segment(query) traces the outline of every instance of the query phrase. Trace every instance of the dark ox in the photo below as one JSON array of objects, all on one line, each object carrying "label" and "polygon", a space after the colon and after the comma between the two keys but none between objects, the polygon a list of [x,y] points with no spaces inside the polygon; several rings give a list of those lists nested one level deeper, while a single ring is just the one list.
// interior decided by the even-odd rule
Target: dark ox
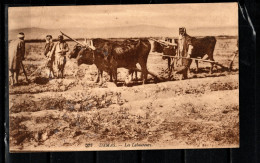
[{"label": "dark ox", "polygon": [[[153,47],[153,52],[163,53],[163,55],[175,56],[177,52],[177,47],[175,46],[170,46],[172,45],[166,46],[161,44],[155,41],[154,41],[153,45],[154,49]],[[162,56],[162,59],[165,60],[167,59],[168,63],[168,70],[169,68],[170,70],[171,62],[173,59],[172,57]]]},{"label": "dark ox", "polygon": [[[91,54],[92,55],[92,52],[90,48],[82,47],[81,45],[77,44],[73,47],[73,48],[71,52],[69,53],[68,57],[69,59],[74,58],[78,58],[79,52],[81,52],[79,53],[85,57],[82,57],[79,61],[78,59],[78,63],[79,65],[84,63],[85,64],[91,65],[94,64],[94,61],[90,59],[87,58],[92,57],[92,56],[88,56]],[[98,71],[98,75],[95,81],[95,82],[99,82],[100,71]],[[111,82],[112,80],[112,75],[109,71],[110,79]]]},{"label": "dark ox", "polygon": [[77,58],[79,52],[82,48],[82,46],[78,44],[76,44],[73,48],[71,52],[68,54],[68,58],[70,59],[71,58]]},{"label": "dark ox", "polygon": [[[209,36],[201,38],[190,37],[191,41],[191,44],[193,47],[190,57],[193,58],[203,58],[206,54],[207,56],[208,57],[204,59],[210,59],[208,60],[214,61],[213,55],[216,42],[216,38],[214,37]],[[167,47],[155,41],[153,46],[157,48],[152,49],[156,52],[163,52],[163,55],[170,55],[175,56],[177,53],[177,48],[176,50],[173,46],[169,46]],[[170,57],[167,57],[163,56],[162,59],[168,59],[168,69],[170,69],[171,60]],[[198,60],[195,60],[196,66],[196,72],[200,71],[199,70],[198,65]],[[213,65],[215,64],[211,63],[211,66],[210,73],[212,73]],[[189,68],[192,61],[193,60],[189,60],[188,67]],[[177,41],[176,39],[175,42]],[[184,57],[186,57],[185,55]]]},{"label": "dark ox", "polygon": [[[215,47],[216,41],[215,37],[211,37],[209,36],[201,38],[190,37],[190,36],[186,34],[184,35],[185,39],[183,46],[183,51],[179,51],[181,57],[194,58],[205,58],[204,57],[207,53],[207,58],[204,59],[214,61],[213,56],[214,49]],[[192,59],[188,59],[185,58],[181,59],[182,66],[176,68],[176,73],[178,73],[182,74],[182,79],[187,79],[188,77],[188,71],[192,62]],[[195,60],[196,66],[196,72],[198,72],[198,60]],[[212,73],[214,63],[211,63],[210,73]],[[182,48],[181,47],[179,42],[178,45],[178,49]]]},{"label": "dark ox", "polygon": [[[136,64],[139,63],[141,67],[141,75],[143,80],[143,84],[147,82],[147,61],[151,46],[150,42],[146,39],[142,39],[132,40],[129,39],[124,41],[113,41],[102,39],[93,39],[93,45],[97,50],[92,50],[88,48],[82,48],[79,53],[77,59],[78,65],[85,64],[96,64],[98,71],[98,75],[96,81],[97,82],[103,83],[103,70],[110,74],[110,80],[112,80],[112,75],[114,80],[115,84],[117,84],[117,68],[125,68],[130,70],[128,76],[136,69]],[[128,80],[126,84],[130,81]]]},{"label": "dark ox", "polygon": [[[213,55],[216,43],[216,39],[215,37],[207,36],[208,37],[198,38],[192,37],[191,39],[191,43],[193,47],[190,57],[193,58],[203,58],[206,54],[207,56],[207,58],[204,58],[208,60],[214,61]],[[196,66],[196,72],[198,72],[199,71],[198,66],[198,60],[195,60]],[[212,73],[214,63],[211,63],[210,73]],[[190,66],[191,62],[189,65]]]},{"label": "dark ox", "polygon": [[[68,57],[69,59],[73,58],[77,58],[80,51],[82,50],[81,54],[90,53],[92,53],[90,49],[91,48],[82,47],[81,45],[77,44],[73,47],[73,48],[71,52],[69,53]],[[80,64],[84,63],[90,65],[94,64],[94,62],[89,60],[85,60],[83,57],[82,60],[79,62],[83,62],[78,64]],[[129,70],[129,74],[131,74],[131,79],[129,80],[132,80],[134,72],[135,74],[135,80],[137,80],[137,71],[135,70]],[[102,77],[101,80],[100,79],[101,72],[99,71],[98,70],[98,75],[95,81],[96,83],[100,81],[100,83],[101,85],[102,83]],[[110,76],[110,80],[109,80],[110,82],[113,81],[112,76],[111,70],[110,72],[108,72]],[[127,42],[131,41],[129,40],[125,41]],[[136,69],[137,67],[135,66],[134,68]],[[120,43],[119,41],[118,43]]]}]

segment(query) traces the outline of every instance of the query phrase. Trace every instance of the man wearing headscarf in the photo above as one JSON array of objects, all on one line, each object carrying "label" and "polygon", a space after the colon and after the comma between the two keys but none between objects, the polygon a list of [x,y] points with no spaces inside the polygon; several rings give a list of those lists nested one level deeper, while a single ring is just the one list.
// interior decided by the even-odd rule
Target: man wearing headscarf
[{"label": "man wearing headscarf", "polygon": [[46,37],[46,41],[44,49],[44,55],[47,56],[48,52],[51,51],[52,47],[53,49],[54,44],[52,40],[52,35],[47,35]]},{"label": "man wearing headscarf", "polygon": [[52,49],[51,54],[54,54],[55,56],[55,61],[54,63],[58,71],[58,78],[63,78],[64,76],[64,69],[66,62],[66,54],[69,50],[68,44],[63,40],[63,36],[61,35],[59,35],[58,38],[58,42],[54,44],[54,47]]},{"label": "man wearing headscarf", "polygon": [[9,70],[11,74],[11,85],[19,84],[18,83],[18,79],[21,66],[22,62],[23,59],[24,61],[25,51],[25,45],[24,38],[25,36],[23,32],[21,32],[16,36],[19,38],[10,43],[9,50]]},{"label": "man wearing headscarf", "polygon": [[[190,58],[190,56],[192,52],[193,47],[191,41],[192,37],[190,36],[186,33],[186,28],[184,27],[180,27],[182,28],[179,28],[178,48],[178,54],[181,58],[182,57]],[[177,72],[181,72],[183,74],[183,78],[186,79],[187,77],[188,70],[190,65],[192,61],[193,60],[189,59],[182,58],[181,61],[182,67],[179,71],[178,69]]]},{"label": "man wearing headscarf", "polygon": [[52,37],[51,35],[47,35],[46,38],[46,43],[44,49],[44,54],[47,58],[47,62],[46,67],[48,67],[50,71],[49,72],[49,77],[50,79],[53,75],[54,78],[53,63],[54,65],[55,55],[51,53],[52,47],[53,49],[54,43],[52,41]]}]

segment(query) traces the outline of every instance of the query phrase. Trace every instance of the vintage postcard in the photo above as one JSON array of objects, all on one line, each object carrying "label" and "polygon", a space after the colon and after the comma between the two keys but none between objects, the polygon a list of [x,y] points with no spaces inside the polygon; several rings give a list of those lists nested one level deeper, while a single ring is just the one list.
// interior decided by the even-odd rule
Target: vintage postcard
[{"label": "vintage postcard", "polygon": [[238,31],[238,3],[201,3],[199,4],[122,5],[72,6],[8,7],[8,45],[9,93],[9,146],[11,152],[71,151],[130,150],[168,149],[211,148],[239,148],[239,96]]}]

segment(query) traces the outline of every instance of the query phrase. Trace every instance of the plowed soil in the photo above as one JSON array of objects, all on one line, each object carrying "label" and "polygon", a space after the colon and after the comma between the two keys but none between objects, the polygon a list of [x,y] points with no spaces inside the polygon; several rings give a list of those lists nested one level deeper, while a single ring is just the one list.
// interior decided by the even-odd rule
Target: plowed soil
[{"label": "plowed soil", "polygon": [[[145,143],[156,149],[171,148],[210,148],[239,147],[239,93],[238,70],[238,58],[236,58],[231,73],[219,67],[215,68],[213,74],[209,74],[210,63],[199,63],[200,71],[195,74],[195,63],[192,63],[188,80],[180,80],[178,74],[174,75],[171,80],[168,80],[167,61],[161,59],[160,53],[150,53],[147,64],[148,70],[158,75],[164,81],[156,81],[150,76],[147,84],[142,86],[140,80],[133,83],[131,87],[122,86],[128,70],[118,69],[119,87],[107,81],[109,75],[105,74],[106,82],[101,86],[93,82],[97,72],[96,67],[85,65],[77,66],[75,59],[68,60],[65,69],[65,79],[49,79],[45,68],[31,75],[35,70],[46,62],[45,56],[39,55],[43,49],[43,44],[39,43],[26,44],[27,54],[24,64],[31,82],[27,84],[22,73],[20,79],[21,84],[17,86],[9,86],[10,150],[14,152],[25,151],[79,150],[99,150],[99,142],[115,142],[117,146],[102,150],[119,149],[131,149],[118,146],[124,142],[133,143]],[[214,54],[214,59],[227,67],[236,49],[236,39],[219,39]],[[86,148],[85,143],[94,143],[94,148]],[[69,43],[71,50],[74,43]],[[138,149],[147,149],[145,146]]]}]

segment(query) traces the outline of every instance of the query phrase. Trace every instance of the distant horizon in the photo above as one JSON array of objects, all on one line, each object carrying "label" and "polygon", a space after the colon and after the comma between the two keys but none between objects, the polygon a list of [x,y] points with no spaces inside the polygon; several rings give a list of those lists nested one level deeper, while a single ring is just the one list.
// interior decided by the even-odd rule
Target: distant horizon
[{"label": "distant horizon", "polygon": [[[9,40],[12,40],[16,38],[17,33],[21,32],[25,32],[25,39],[44,39],[47,34],[51,34],[55,38],[60,34],[60,30],[65,33],[74,38],[131,38],[136,37],[134,38],[141,37],[178,37],[178,28],[170,28],[157,26],[137,25],[132,25],[130,26],[120,27],[98,28],[79,28],[81,27],[73,28],[54,29],[38,28],[40,27],[32,28],[28,28],[14,29],[9,31]],[[219,36],[223,35],[230,36],[238,36],[238,29],[235,27],[207,27],[209,28],[203,27],[197,28],[186,28],[189,35],[194,36]]]},{"label": "distant horizon", "polygon": [[180,26],[184,26],[188,28],[205,27],[238,27],[238,4],[233,2],[234,3],[201,3],[179,4],[150,4],[128,5],[97,5],[75,6],[45,6],[23,7],[8,7],[8,30],[24,28],[45,28],[49,29],[70,28],[72,27],[77,28],[112,28],[141,25],[158,26],[168,28],[176,28]]},{"label": "distant horizon", "polygon": [[[151,26],[155,27],[168,28],[178,28],[176,27],[167,27],[156,25],[150,25],[142,24],[138,24],[136,25],[131,25],[119,26],[107,27],[110,28],[122,28],[129,27],[144,26]],[[23,28],[18,28],[10,29],[11,31],[15,30],[26,29],[34,29],[32,28],[44,29],[49,30],[47,29],[55,30],[53,29],[58,30],[60,29],[52,28],[36,27],[25,27]],[[236,28],[236,26],[224,26],[220,27],[191,27],[188,29],[204,28]],[[79,29],[102,29],[105,27],[83,27],[85,28],[81,27],[74,27],[72,28]],[[65,27],[67,28],[62,28],[65,29],[70,29],[73,27]],[[184,26],[179,26],[182,27]]]},{"label": "distant horizon", "polygon": [[141,37],[174,37],[178,35],[178,27],[186,27],[188,34],[195,36],[209,36],[225,35],[238,36],[238,3],[192,3],[190,4],[158,4],[136,5],[103,5],[81,6],[59,6],[25,7],[8,7],[8,19],[9,39],[14,39],[18,33],[14,32],[26,32],[26,39],[43,39],[48,34],[54,35],[55,38],[60,33],[59,30],[62,30],[70,36],[74,38],[82,37],[87,38],[118,38]]}]

